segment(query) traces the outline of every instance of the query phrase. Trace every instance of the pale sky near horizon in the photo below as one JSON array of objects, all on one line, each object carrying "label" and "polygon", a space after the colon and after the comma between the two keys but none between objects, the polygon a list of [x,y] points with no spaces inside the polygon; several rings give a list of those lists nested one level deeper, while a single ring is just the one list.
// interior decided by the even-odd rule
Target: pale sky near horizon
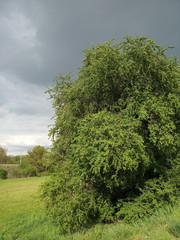
[{"label": "pale sky near horizon", "polygon": [[8,148],[8,154],[25,154],[27,150],[37,145],[48,146],[52,143],[48,140],[48,126],[54,122],[51,119],[53,115],[53,109],[46,93],[48,86],[52,86],[54,77],[60,73],[64,75],[73,70],[76,75],[78,67],[80,67],[83,57],[83,50],[90,48],[92,43],[96,44],[108,41],[114,38],[118,41],[121,41],[125,35],[137,36],[145,36],[156,41],[161,47],[175,46],[175,48],[167,51],[169,55],[180,57],[180,32],[179,28],[180,18],[180,0],[67,0],[0,0],[0,146]]}]

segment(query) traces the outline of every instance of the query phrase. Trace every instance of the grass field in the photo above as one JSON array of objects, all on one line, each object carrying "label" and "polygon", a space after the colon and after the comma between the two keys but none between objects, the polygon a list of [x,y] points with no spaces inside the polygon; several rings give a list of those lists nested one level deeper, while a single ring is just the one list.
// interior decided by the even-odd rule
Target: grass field
[{"label": "grass field", "polygon": [[39,185],[46,179],[44,178],[27,178],[21,179],[20,177],[19,179],[15,179],[3,180],[0,181],[0,205],[1,213],[0,224],[3,224],[3,222],[10,218],[17,215],[17,214],[26,213],[27,214],[34,209],[38,208],[40,206],[40,202],[38,196],[38,191]]},{"label": "grass field", "polygon": [[16,179],[0,180],[0,240],[74,240],[175,240],[180,239],[180,207],[178,206],[173,209],[162,210],[160,211],[150,218],[142,221],[133,225],[128,225],[120,222],[120,223],[108,225],[95,225],[92,229],[70,235],[59,235],[58,230],[48,219],[44,213],[43,208],[43,204],[40,199],[39,194],[39,188],[42,183],[46,181],[47,177],[40,177],[38,178],[26,178]]}]

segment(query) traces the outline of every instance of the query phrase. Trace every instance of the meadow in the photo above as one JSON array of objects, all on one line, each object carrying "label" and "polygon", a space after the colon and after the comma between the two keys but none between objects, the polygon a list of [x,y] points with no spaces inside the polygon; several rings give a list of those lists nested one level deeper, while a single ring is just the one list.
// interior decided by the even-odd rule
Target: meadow
[{"label": "meadow", "polygon": [[58,232],[58,228],[52,224],[45,214],[43,204],[40,198],[39,189],[42,183],[44,183],[48,177],[35,177],[33,178],[24,178],[16,179],[0,180],[0,240],[55,240],[126,240],[175,240],[180,239],[180,205],[173,208],[170,207],[166,209],[160,210],[151,217],[135,224],[126,224],[122,222],[114,224],[105,224],[107,225],[99,224],[94,226],[93,228],[76,233],[67,235],[60,235]]}]

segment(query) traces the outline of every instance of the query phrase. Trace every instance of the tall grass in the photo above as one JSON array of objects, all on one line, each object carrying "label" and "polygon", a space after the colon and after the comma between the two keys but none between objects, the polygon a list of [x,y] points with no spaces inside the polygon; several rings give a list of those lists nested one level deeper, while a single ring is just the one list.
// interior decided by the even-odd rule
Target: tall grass
[{"label": "tall grass", "polygon": [[148,240],[171,240],[180,239],[180,206],[176,206],[176,208],[171,208],[159,210],[151,217],[130,225],[120,222],[115,224],[103,225],[99,224],[88,230],[84,228],[84,231],[69,235],[60,235],[57,227],[52,224],[43,211],[43,204],[39,197],[38,191],[39,187],[47,178],[43,177],[41,178],[31,178],[4,180],[0,180],[0,240],[75,240]]}]

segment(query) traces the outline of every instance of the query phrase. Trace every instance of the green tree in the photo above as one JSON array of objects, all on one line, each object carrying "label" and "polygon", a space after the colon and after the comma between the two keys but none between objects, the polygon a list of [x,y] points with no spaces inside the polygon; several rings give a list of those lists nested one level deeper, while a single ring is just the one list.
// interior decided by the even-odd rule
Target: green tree
[{"label": "green tree", "polygon": [[43,160],[44,155],[45,155],[47,150],[42,146],[38,145],[39,146],[35,146],[32,150],[28,150],[26,159],[27,163],[35,167],[36,167],[39,172],[45,171],[45,166]]},{"label": "green tree", "polygon": [[7,149],[6,149],[1,146],[0,147],[0,163],[7,163],[7,162],[9,158],[7,154]]},{"label": "green tree", "polygon": [[[166,49],[161,48],[155,42],[144,37],[131,38],[126,36],[125,41],[115,44],[111,41],[93,47],[84,51],[85,58],[79,72],[77,79],[73,80],[70,74],[65,77],[61,75],[57,77],[55,86],[48,91],[55,109],[54,125],[50,131],[53,144],[52,152],[53,156],[52,166],[55,174],[51,181],[44,186],[44,196],[47,206],[47,211],[60,226],[61,231],[74,231],[84,226],[97,222],[109,222],[115,220],[118,216],[127,218],[123,213],[127,213],[123,204],[128,202],[132,203],[134,199],[143,199],[146,195],[142,189],[150,189],[146,186],[151,179],[155,185],[154,190],[159,188],[158,179],[169,180],[173,168],[178,169],[179,159],[178,155],[180,143],[179,139],[180,129],[179,125],[180,113],[179,85],[180,72],[177,58],[168,58],[165,54]],[[177,187],[176,183],[172,183],[173,188]],[[144,197],[139,197],[142,192]],[[164,191],[171,193],[176,191]]]}]

